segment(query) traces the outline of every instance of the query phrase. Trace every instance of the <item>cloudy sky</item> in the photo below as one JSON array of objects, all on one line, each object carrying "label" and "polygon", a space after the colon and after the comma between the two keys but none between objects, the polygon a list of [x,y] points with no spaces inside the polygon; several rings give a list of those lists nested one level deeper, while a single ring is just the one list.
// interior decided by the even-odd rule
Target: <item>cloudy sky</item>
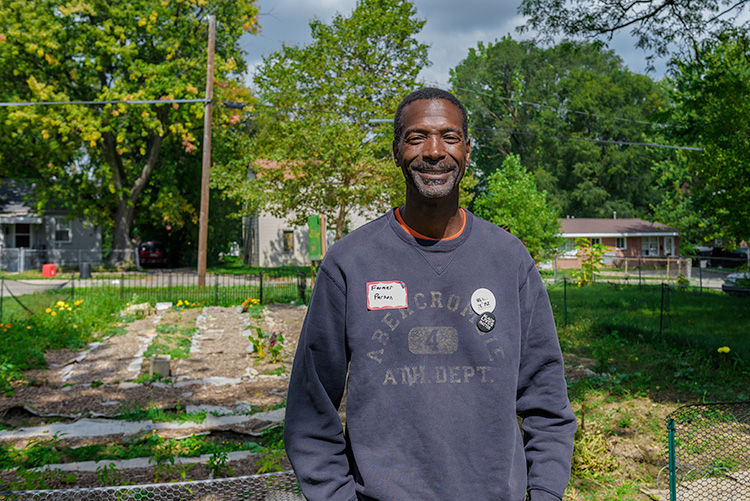
[{"label": "cloudy sky", "polygon": [[[515,28],[523,23],[523,19],[516,11],[521,0],[414,0],[418,17],[427,21],[417,39],[430,46],[429,59],[433,64],[422,72],[421,77],[428,84],[447,88],[450,68],[455,67],[468,53],[469,48],[476,47],[478,41],[492,42],[509,33],[515,39],[521,39]],[[280,49],[283,44],[304,44],[310,42],[309,19],[316,18],[328,23],[336,12],[349,16],[356,4],[356,0],[258,0],[261,14],[259,18],[263,30],[259,35],[243,37],[242,48],[247,51],[250,71],[261,62],[261,57]],[[633,47],[633,41],[627,34],[615,38],[609,45],[633,72],[645,72],[645,54]],[[658,62],[656,72],[650,75],[655,78],[661,78],[665,65]]]}]

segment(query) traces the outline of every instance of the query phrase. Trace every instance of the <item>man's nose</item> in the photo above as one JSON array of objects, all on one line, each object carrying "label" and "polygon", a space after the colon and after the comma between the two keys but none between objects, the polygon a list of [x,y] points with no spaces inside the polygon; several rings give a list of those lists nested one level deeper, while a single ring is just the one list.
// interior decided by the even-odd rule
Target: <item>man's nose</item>
[{"label": "man's nose", "polygon": [[445,151],[443,147],[443,143],[438,136],[429,136],[424,144],[423,157],[427,159],[439,160],[445,157]]}]

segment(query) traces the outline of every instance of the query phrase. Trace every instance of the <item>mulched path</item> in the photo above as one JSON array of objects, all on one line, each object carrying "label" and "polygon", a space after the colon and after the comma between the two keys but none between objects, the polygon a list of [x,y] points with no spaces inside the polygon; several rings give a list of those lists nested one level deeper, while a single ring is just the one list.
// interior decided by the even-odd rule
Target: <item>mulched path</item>
[{"label": "mulched path", "polygon": [[[177,311],[171,310],[159,315],[152,311],[148,316],[125,325],[126,333],[113,336],[80,352],[61,350],[46,353],[48,369],[29,371],[25,374],[31,384],[18,386],[12,397],[0,397],[0,422],[12,426],[24,425],[24,417],[33,424],[34,419],[21,410],[25,408],[40,416],[82,416],[113,417],[127,407],[131,408],[152,406],[165,409],[190,406],[221,406],[234,410],[238,404],[263,408],[284,402],[293,357],[306,308],[289,304],[268,305],[261,318],[252,318],[239,307],[210,307]],[[142,374],[148,373],[149,361],[142,358],[143,352],[156,334],[157,325],[198,326],[195,345],[199,349],[186,359],[172,361],[172,384],[137,384],[132,381]],[[250,324],[267,332],[282,333],[285,340],[279,363],[273,364],[258,359],[248,338]]]}]

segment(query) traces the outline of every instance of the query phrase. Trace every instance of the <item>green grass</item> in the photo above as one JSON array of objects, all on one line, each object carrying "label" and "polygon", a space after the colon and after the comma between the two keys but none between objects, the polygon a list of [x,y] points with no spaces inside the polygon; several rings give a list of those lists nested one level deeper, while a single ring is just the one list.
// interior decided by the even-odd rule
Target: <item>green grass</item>
[{"label": "green grass", "polygon": [[[580,501],[644,500],[641,490],[656,488],[656,476],[665,463],[667,450],[665,416],[680,405],[689,403],[746,400],[750,398],[750,338],[747,334],[750,323],[750,298],[729,296],[720,292],[706,291],[702,294],[675,287],[665,289],[663,317],[661,313],[662,291],[660,286],[614,286],[602,282],[579,288],[558,284],[548,287],[563,352],[569,359],[573,356],[592,360],[595,375],[569,382],[569,395],[579,423],[571,482],[565,499]],[[647,460],[618,462],[623,460],[612,444],[629,445],[630,449],[644,450],[651,446],[652,454]],[[729,353],[720,353],[717,348],[730,347]]]},{"label": "green grass", "polygon": [[157,336],[148,347],[143,356],[147,359],[154,355],[170,355],[171,359],[184,359],[189,357],[192,336],[197,332],[197,328],[193,327],[179,327],[173,324],[163,324],[156,327]]},{"label": "green grass", "polygon": [[209,273],[222,274],[257,275],[261,272],[270,275],[284,276],[288,274],[292,276],[296,276],[297,271],[301,270],[305,272],[307,276],[310,276],[311,266],[304,266],[300,267],[296,266],[264,267],[249,266],[244,264],[242,258],[233,256],[224,256],[220,262],[209,269]]},{"label": "green grass", "polygon": [[[706,291],[702,294],[678,287],[665,287],[663,298],[661,286],[634,286],[597,283],[583,288],[568,286],[565,292],[561,283],[548,288],[558,326],[562,326],[566,318],[571,327],[586,325],[595,333],[597,343],[586,351],[600,362],[601,368],[606,367],[607,354],[598,352],[607,347],[629,351],[634,349],[655,350],[660,357],[669,358],[668,354],[676,351],[679,360],[691,359],[690,367],[695,367],[696,358],[703,365],[718,370],[747,368],[750,361],[750,338],[747,334],[750,323],[750,298],[729,296],[719,291]],[[720,347],[730,347],[730,353],[718,353]],[[715,374],[708,373],[710,377],[715,380]]]},{"label": "green grass", "polygon": [[121,310],[125,303],[116,296],[104,294],[93,294],[84,300],[71,300],[62,290],[44,292],[20,297],[21,304],[9,298],[4,299],[2,320],[0,331],[3,341],[0,345],[0,390],[8,395],[11,391],[11,381],[20,379],[20,371],[45,367],[44,353],[48,350],[66,348],[73,349],[82,349],[89,342],[97,338],[97,333],[101,333],[113,328],[121,320],[114,315]]}]

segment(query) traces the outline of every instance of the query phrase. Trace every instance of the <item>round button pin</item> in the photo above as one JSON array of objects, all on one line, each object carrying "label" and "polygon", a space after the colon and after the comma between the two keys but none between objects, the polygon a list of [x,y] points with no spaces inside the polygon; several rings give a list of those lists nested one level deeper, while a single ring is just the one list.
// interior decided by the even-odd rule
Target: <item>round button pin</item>
[{"label": "round button pin", "polygon": [[482,313],[477,322],[477,326],[481,331],[485,332],[489,332],[495,327],[496,323],[496,319],[494,315],[490,312]]},{"label": "round button pin", "polygon": [[489,289],[483,288],[475,290],[471,297],[471,306],[476,314],[480,315],[486,312],[490,312],[494,311],[496,304],[496,300],[494,294]]}]

